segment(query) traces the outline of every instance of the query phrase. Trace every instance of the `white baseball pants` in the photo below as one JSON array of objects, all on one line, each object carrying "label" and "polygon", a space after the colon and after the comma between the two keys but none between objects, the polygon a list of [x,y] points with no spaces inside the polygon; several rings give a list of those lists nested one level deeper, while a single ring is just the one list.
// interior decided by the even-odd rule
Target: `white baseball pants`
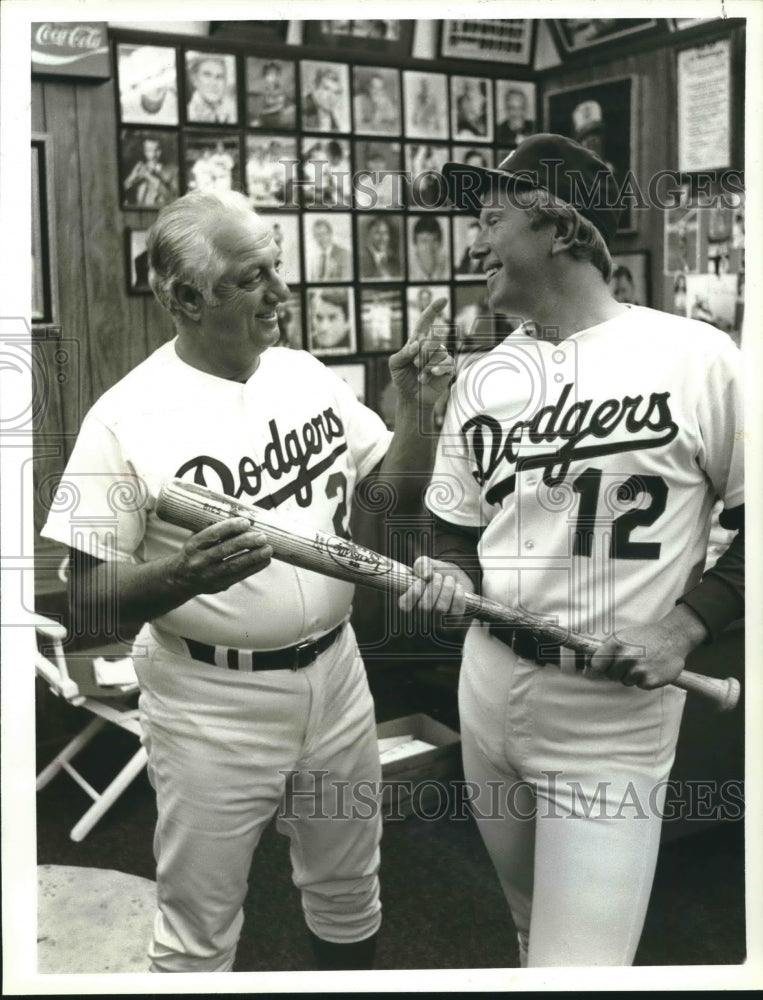
[{"label": "white baseball pants", "polygon": [[[348,624],[334,643],[307,668],[242,673],[188,659],[181,641],[145,627],[136,643],[136,670],[141,686],[140,710],[149,757],[148,774],[157,796],[158,820],[153,844],[157,863],[158,908],[150,950],[152,972],[206,972],[231,970],[243,922],[242,907],[253,854],[264,828],[278,810],[277,827],[290,838],[293,882],[300,889],[306,923],[319,938],[340,943],[360,941],[376,933],[381,921],[378,875],[381,814],[373,803],[381,778],[372,699],[352,628]],[[363,782],[357,802],[353,795],[356,782]],[[287,772],[297,772],[287,787]]]},{"label": "white baseball pants", "polygon": [[552,665],[541,666],[520,658],[482,626],[472,625],[466,638],[459,688],[459,702],[465,778],[479,787],[471,789],[478,826],[507,898],[518,934],[522,966],[623,966],[632,964],[643,926],[658,854],[662,810],[686,695],[672,686],[649,692],[602,678],[592,679]]}]

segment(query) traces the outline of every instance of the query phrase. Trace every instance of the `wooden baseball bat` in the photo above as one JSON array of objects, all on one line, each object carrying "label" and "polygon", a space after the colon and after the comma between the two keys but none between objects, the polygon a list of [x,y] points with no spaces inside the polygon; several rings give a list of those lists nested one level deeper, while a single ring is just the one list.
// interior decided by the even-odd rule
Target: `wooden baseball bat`
[{"label": "wooden baseball bat", "polygon": [[[233,498],[199,485],[173,478],[163,486],[158,495],[155,511],[158,517],[177,526],[196,531],[232,517],[243,517],[264,534],[277,559],[317,573],[401,595],[417,578],[410,567],[339,536],[283,519],[278,514],[240,502]],[[522,609],[516,609],[472,593],[466,593],[466,614],[483,621],[530,629],[541,639],[590,655],[599,647],[597,642],[554,625]],[[734,678],[713,678],[683,670],[673,685],[700,694],[716,702],[720,710],[727,711],[735,707],[740,695],[739,682]]]}]

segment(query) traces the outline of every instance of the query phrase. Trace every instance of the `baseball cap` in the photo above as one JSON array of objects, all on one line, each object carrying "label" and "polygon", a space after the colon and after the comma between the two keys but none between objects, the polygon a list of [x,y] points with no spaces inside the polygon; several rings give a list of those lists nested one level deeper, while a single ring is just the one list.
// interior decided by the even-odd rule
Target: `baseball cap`
[{"label": "baseball cap", "polygon": [[455,162],[447,162],[442,169],[451,201],[459,208],[477,216],[483,208],[482,199],[493,190],[511,191],[516,188],[531,189],[544,188],[561,200],[573,206],[598,229],[608,245],[616,231],[622,207],[619,203],[617,182],[611,168],[593,152],[570,138],[552,133],[538,133],[524,140],[494,169],[482,168]]}]

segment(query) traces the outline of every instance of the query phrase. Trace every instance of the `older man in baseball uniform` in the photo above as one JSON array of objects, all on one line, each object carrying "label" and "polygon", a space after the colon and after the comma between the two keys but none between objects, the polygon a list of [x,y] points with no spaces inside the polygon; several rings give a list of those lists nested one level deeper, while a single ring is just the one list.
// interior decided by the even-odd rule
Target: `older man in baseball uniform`
[{"label": "older man in baseball uniform", "polygon": [[153,506],[163,481],[178,476],[323,530],[346,536],[356,487],[373,472],[394,482],[402,505],[420,500],[433,457],[432,409],[452,376],[452,359],[426,335],[442,301],[428,309],[408,343],[389,360],[399,399],[394,436],[341,379],[307,353],[278,347],[277,306],[289,297],[272,231],[239,194],[192,192],[162,210],[148,235],[151,288],[174,321],[176,335],[101,397],[87,414],[63,479],[79,496],[76,518],[52,511],[43,533],[72,546],[73,582],[81,616],[106,611],[124,625],[145,623],[134,645],[142,722],[158,809],[155,843],[159,908],[150,947],[151,969],[158,972],[229,971],[233,966],[252,856],[263,829],[273,816],[290,840],[294,883],[298,886],[319,969],[370,967],[381,918],[378,883],[380,815],[374,804],[380,777],[372,697],[350,623],[353,586],[273,561],[265,539],[243,519],[233,519],[193,534],[158,520]]},{"label": "older man in baseball uniform", "polygon": [[491,309],[527,321],[491,352],[462,369],[449,400],[428,501],[436,519],[436,559],[416,562],[419,578],[400,603],[461,615],[465,588],[542,616],[550,623],[601,641],[588,666],[565,645],[550,645],[531,632],[472,623],[466,635],[459,693],[465,774],[480,830],[497,871],[518,931],[521,963],[532,966],[626,965],[632,963],[641,932],[656,864],[663,804],[685,697],[673,684],[689,652],[743,615],[743,543],[741,530],[713,568],[702,577],[713,506],[722,500],[724,526],[742,529],[743,513],[740,352],[728,336],[706,324],[619,302],[607,288],[612,266],[608,246],[618,225],[612,174],[602,160],[571,139],[544,133],[527,139],[493,172],[448,163],[444,171],[455,204],[477,216],[480,228],[470,254],[482,265]]}]

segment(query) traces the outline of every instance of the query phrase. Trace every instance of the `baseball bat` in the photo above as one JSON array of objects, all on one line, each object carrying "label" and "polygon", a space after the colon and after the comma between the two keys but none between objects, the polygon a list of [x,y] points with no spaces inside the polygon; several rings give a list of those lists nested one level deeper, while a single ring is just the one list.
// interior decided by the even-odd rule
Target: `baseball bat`
[{"label": "baseball bat", "polygon": [[[177,526],[196,531],[232,517],[243,517],[264,534],[277,559],[320,574],[401,595],[417,578],[410,567],[339,536],[283,519],[273,512],[249,505],[200,485],[173,479],[163,485],[158,495],[155,510],[158,517]],[[523,609],[516,609],[473,593],[466,593],[466,615],[488,622],[531,629],[540,638],[589,655],[597,650],[599,643],[556,626]],[[673,683],[677,687],[699,694],[716,702],[720,710],[727,711],[736,707],[740,693],[739,682],[734,678],[713,678],[683,670]]]}]

